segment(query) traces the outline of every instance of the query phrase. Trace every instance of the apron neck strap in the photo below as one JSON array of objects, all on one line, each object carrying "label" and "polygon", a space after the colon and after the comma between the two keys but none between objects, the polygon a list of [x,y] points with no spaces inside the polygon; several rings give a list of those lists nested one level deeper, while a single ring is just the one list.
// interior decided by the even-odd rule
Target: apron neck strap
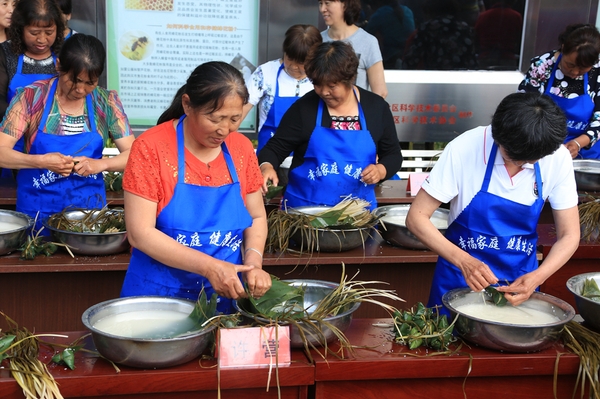
[{"label": "apron neck strap", "polygon": [[[184,184],[185,172],[185,142],[184,129],[183,122],[186,117],[185,113],[179,119],[177,126],[177,137],[178,159],[178,184]],[[234,163],[226,145],[224,141],[221,145],[221,149],[222,151],[232,179],[233,184],[238,182],[238,178]]]},{"label": "apron neck strap", "polygon": [[[355,98],[356,98],[357,102],[359,115],[359,119],[361,130],[367,130],[367,126],[363,111],[355,89],[352,89]],[[322,122],[322,117],[323,111],[325,104],[324,102],[320,97],[317,111],[316,122],[316,126],[321,126]]]},{"label": "apron neck strap", "polygon": [[[497,144],[494,142],[492,146],[484,179],[481,189],[481,191],[487,192],[488,190],[495,161],[498,148]],[[535,172],[536,184],[538,191],[538,200],[543,198],[543,184],[540,171],[539,162],[537,162],[533,165]]]}]

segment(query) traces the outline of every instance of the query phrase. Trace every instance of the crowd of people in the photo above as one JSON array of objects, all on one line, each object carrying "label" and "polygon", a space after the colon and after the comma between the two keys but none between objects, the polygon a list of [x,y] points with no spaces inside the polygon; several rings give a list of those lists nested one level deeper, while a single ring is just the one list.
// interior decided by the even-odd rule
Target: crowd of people
[{"label": "crowd of people", "polygon": [[[268,227],[263,197],[269,186],[283,183],[279,167],[288,156],[292,159],[281,204],[287,209],[306,205],[332,206],[349,195],[369,201],[371,209],[377,206],[374,187],[396,175],[403,159],[387,97],[384,68],[458,70],[485,66],[515,68],[523,17],[514,9],[515,1],[499,0],[487,5],[475,0],[426,0],[418,13],[409,1],[367,0],[369,15],[359,0],[319,0],[318,7],[327,29],[321,32],[313,25],[292,25],[284,35],[281,57],[265,63],[246,76],[227,62],[213,61],[196,66],[155,125],[135,139],[117,92],[97,86],[106,62],[106,50],[98,38],[73,31],[68,25],[72,12],[71,1],[21,0],[0,3],[0,167],[17,175],[17,210],[38,219],[37,229],[45,217],[69,207],[100,208],[106,205],[103,172],[122,171],[126,222],[133,253],[120,295],[161,295],[196,299],[201,289],[218,295],[218,310],[232,313],[232,301],[248,294],[260,298],[271,286],[271,277],[261,269]],[[409,229],[439,256],[428,306],[440,305],[443,293],[466,285],[477,292],[502,280],[510,283],[499,288],[513,305],[522,303],[571,257],[579,242],[578,201],[571,158],[600,158],[600,110],[598,66],[600,32],[590,24],[569,25],[558,39],[558,48],[533,59],[522,84],[499,104],[488,126],[474,127],[449,143],[413,202],[406,222]],[[552,207],[558,241],[539,268],[535,250],[537,221],[545,200]],[[254,105],[258,108],[258,147],[237,130]],[[444,237],[429,220],[434,211],[443,203],[450,204],[449,229]],[[117,156],[105,158],[101,152],[110,141],[120,150]],[[497,20],[509,21],[510,32],[498,33]],[[529,245],[515,250],[510,243],[516,238]],[[464,245],[475,237],[482,245]]]}]

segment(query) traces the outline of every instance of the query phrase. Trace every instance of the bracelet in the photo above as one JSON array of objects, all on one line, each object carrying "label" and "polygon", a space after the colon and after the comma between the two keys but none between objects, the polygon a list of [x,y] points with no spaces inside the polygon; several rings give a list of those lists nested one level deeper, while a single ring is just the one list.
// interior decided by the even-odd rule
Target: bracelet
[{"label": "bracelet", "polygon": [[245,249],[244,255],[245,254],[249,251],[252,251],[258,254],[261,258],[261,260],[263,260],[263,256],[261,252],[256,249],[252,247],[248,247],[250,248]]},{"label": "bracelet", "polygon": [[576,143],[578,147],[578,153],[581,149],[581,147],[580,143],[575,140],[571,140]]}]

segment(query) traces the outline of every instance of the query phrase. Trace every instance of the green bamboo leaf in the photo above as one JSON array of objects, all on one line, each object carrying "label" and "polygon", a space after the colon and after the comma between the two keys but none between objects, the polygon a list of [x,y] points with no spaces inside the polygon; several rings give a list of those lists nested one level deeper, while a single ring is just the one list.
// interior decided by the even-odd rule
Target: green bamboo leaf
[{"label": "green bamboo leaf", "polygon": [[497,291],[496,288],[492,287],[493,286],[489,286],[485,288],[485,290],[491,297],[492,301],[496,306],[501,307],[506,305],[508,301],[507,300],[504,295],[504,293]]}]

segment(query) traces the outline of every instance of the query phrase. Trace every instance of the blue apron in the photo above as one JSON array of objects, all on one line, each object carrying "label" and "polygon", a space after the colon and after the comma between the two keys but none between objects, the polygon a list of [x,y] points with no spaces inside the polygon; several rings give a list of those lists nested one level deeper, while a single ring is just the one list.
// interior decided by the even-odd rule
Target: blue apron
[{"label": "blue apron", "polygon": [[[567,128],[568,134],[564,142],[565,143],[585,134],[594,110],[594,103],[587,91],[588,83],[588,72],[583,76],[583,83],[584,93],[574,98],[569,98],[561,97],[550,92],[554,82],[556,71],[562,56],[561,54],[554,65],[544,93],[550,97],[563,111],[567,119]],[[594,145],[589,149],[580,148],[579,155],[585,159],[600,159],[600,146]]]},{"label": "blue apron", "polygon": [[279,96],[279,84],[278,80],[282,70],[284,69],[284,64],[282,63],[277,73],[275,91],[273,102],[269,111],[266,119],[258,134],[258,140],[257,153],[261,150],[270,138],[274,136],[276,130],[279,125],[284,114],[300,97],[298,96],[285,97]]},{"label": "blue apron", "polygon": [[[544,204],[542,193],[542,181],[538,163],[534,163],[535,177],[535,185],[538,189],[537,200],[530,206],[518,203],[488,192],[498,146],[494,143],[490,155],[482,187],[469,204],[451,224],[445,234],[447,239],[487,265],[493,272],[502,284],[513,281],[519,277],[536,269],[538,265],[536,253],[537,235],[537,223]],[[456,288],[468,286],[460,269],[439,256],[434,275],[429,299],[428,307],[442,304],[442,297],[446,292]],[[448,315],[448,310],[442,307],[439,311]]]},{"label": "blue apron", "polygon": [[[21,54],[18,59],[18,63],[15,74],[9,83],[7,94],[7,101],[9,104],[16,94],[17,89],[27,86],[35,82],[35,81],[49,79],[57,74],[26,74],[22,73],[23,61],[24,54]],[[13,179],[12,171],[9,169],[2,169],[1,177]],[[22,152],[24,148],[24,142],[22,137],[15,145],[14,148],[17,151]],[[52,54],[55,65],[56,63],[56,57]]]},{"label": "blue apron", "polygon": [[[39,211],[36,229],[39,229],[44,218],[50,215],[61,211],[68,206],[91,209],[104,207],[106,203],[106,197],[103,174],[99,173],[85,177],[74,173],[67,177],[63,177],[47,169],[21,169],[17,176],[17,195],[16,210],[27,214],[34,218]],[[50,89],[35,139],[32,144],[28,154],[45,154],[53,152],[58,152],[66,155],[81,156],[97,159],[101,159],[104,145],[103,138],[97,131],[93,104],[91,94],[86,96],[86,107],[91,131],[72,135],[56,135],[47,133],[43,131],[51,110],[58,80],[55,80]]]},{"label": "blue apron", "polygon": [[[17,89],[27,86],[39,80],[44,80],[49,79],[57,75],[56,73],[50,74],[24,74],[22,71],[23,63],[23,59],[24,55],[22,53],[19,57],[16,72],[10,82],[8,87],[7,100],[8,104],[16,94]],[[52,54],[53,60],[56,65],[56,57]]]},{"label": "blue apron", "polygon": [[363,182],[360,175],[363,169],[370,164],[376,164],[376,147],[371,134],[367,129],[366,121],[360,103],[358,105],[361,130],[339,130],[321,126],[324,102],[320,100],[317,113],[315,128],[310,137],[303,164],[289,171],[289,181],[284,196],[284,206],[291,207],[318,205],[324,205],[333,206],[339,203],[342,199],[350,194],[370,202],[373,210],[377,205],[374,190],[375,185],[368,185]]},{"label": "blue apron", "polygon": [[[199,186],[185,183],[185,152],[183,126],[184,115],[179,121],[177,129],[178,155],[178,179],[172,199],[162,210],[156,219],[156,228],[170,237],[185,245],[218,259],[235,264],[242,264],[241,248],[244,230],[252,225],[252,219],[245,207],[235,167],[225,143],[221,147],[233,183],[218,187]],[[203,286],[209,298],[214,291],[208,279],[201,275],[168,266],[153,259],[134,247],[120,296],[154,295],[185,298],[196,301]],[[217,309],[227,314],[234,312],[231,299],[219,297]]]}]

